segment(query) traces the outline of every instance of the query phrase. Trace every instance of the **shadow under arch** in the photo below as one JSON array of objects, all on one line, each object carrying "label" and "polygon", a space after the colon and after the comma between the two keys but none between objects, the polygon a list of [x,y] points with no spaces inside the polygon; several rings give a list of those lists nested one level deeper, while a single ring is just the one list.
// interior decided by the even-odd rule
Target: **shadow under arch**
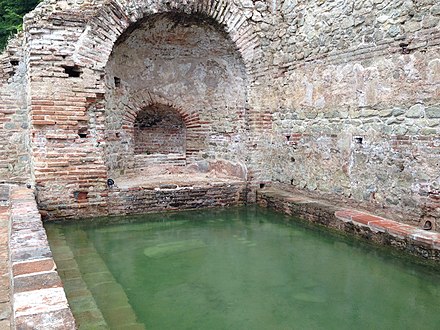
[{"label": "shadow under arch", "polygon": [[134,155],[169,154],[179,154],[185,157],[186,149],[186,127],[180,114],[171,107],[161,104],[153,104],[140,110],[133,125]]}]

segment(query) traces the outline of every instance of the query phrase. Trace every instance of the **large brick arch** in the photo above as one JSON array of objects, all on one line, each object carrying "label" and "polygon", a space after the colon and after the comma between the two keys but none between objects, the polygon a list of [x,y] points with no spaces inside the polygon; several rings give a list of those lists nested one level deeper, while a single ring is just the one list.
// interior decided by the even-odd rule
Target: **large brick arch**
[{"label": "large brick arch", "polygon": [[[82,2],[45,1],[31,14],[26,18],[25,31],[31,41],[26,46],[29,52],[29,76],[32,83],[29,96],[30,127],[34,128],[29,140],[32,148],[32,180],[36,185],[40,207],[51,213],[53,217],[99,214],[106,212],[108,192],[107,178],[122,173],[133,164],[133,156],[127,142],[130,138],[124,135],[125,127],[130,124],[128,116],[135,113],[144,105],[151,104],[150,93],[154,102],[170,105],[182,114],[187,130],[187,141],[186,156],[190,163],[203,159],[225,159],[237,162],[244,162],[250,114],[256,112],[252,100],[254,87],[253,83],[261,73],[263,52],[260,46],[260,31],[257,23],[251,19],[253,8],[242,6],[238,0],[198,0],[176,1],[154,0],[86,0]],[[227,41],[234,67],[241,75],[231,75],[236,81],[235,94],[226,101],[209,107],[170,97],[166,101],[167,94],[154,95],[156,91],[147,88],[138,104],[129,104],[133,109],[124,106],[125,99],[119,99],[117,109],[109,106],[109,83],[113,77],[106,73],[112,53],[130,32],[149,19],[174,14],[183,16],[204,17],[210,27]],[[78,200],[78,193],[87,194],[87,200]],[[61,200],[67,209],[58,210],[57,206]],[[51,53],[50,59],[44,61],[40,55]],[[50,41],[50,47],[40,40]],[[120,91],[125,88],[123,79]],[[205,98],[211,102],[211,94]],[[58,159],[69,159],[62,162]]]},{"label": "large brick arch", "polygon": [[118,39],[130,26],[143,19],[154,14],[170,12],[179,12],[187,14],[200,14],[205,15],[213,19],[223,27],[241,55],[248,74],[252,71],[252,65],[261,55],[261,49],[259,45],[259,39],[254,24],[249,18],[250,14],[231,0],[214,1],[206,0],[168,1],[164,0],[142,1],[120,1],[111,0],[101,7],[90,20],[76,45],[73,57],[75,62],[95,70],[103,70],[109,58],[115,43]]}]

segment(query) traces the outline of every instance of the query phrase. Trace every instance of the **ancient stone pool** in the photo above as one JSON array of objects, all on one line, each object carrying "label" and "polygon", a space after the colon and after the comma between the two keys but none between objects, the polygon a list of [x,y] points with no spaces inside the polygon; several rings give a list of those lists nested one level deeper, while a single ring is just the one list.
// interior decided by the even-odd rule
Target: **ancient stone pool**
[{"label": "ancient stone pool", "polygon": [[52,251],[72,310],[80,329],[110,328],[115,329],[276,329],[434,329],[440,322],[437,303],[440,299],[440,276],[438,269],[422,266],[400,256],[354,239],[334,235],[270,210],[254,207],[237,207],[229,209],[197,211],[103,219],[103,221],[63,223],[49,223],[45,225]]}]

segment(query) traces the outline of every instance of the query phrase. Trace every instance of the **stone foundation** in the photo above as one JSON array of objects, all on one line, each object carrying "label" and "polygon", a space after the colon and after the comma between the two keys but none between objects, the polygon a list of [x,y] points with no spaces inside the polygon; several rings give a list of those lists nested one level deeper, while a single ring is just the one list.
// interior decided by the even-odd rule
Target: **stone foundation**
[{"label": "stone foundation", "polygon": [[302,195],[293,193],[288,190],[283,190],[279,188],[266,188],[258,191],[257,196],[257,201],[258,205],[276,210],[291,215],[299,217],[312,223],[336,230],[381,245],[393,247],[406,253],[432,261],[436,262],[440,261],[440,234],[435,232],[427,231],[419,228],[350,208],[315,199]]},{"label": "stone foundation", "polygon": [[203,182],[186,183],[185,186],[179,186],[174,183],[161,184],[157,187],[147,186],[128,188],[115,188],[109,194],[109,215],[141,214],[143,213],[194,209],[233,206],[243,204],[245,200],[246,190],[246,183],[228,180],[215,180],[211,182]]}]

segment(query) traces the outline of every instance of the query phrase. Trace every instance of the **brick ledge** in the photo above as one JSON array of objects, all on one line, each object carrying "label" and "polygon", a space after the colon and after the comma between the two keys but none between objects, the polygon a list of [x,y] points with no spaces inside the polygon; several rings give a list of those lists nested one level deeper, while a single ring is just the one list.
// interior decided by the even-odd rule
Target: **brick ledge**
[{"label": "brick ledge", "polygon": [[257,203],[261,206],[271,208],[287,214],[297,216],[305,220],[347,233],[386,246],[391,246],[407,253],[432,261],[440,262],[440,233],[424,230],[417,227],[402,223],[382,217],[370,214],[366,212],[333,205],[325,201],[310,198],[290,191],[277,188],[265,188],[257,191]]},{"label": "brick ledge", "polygon": [[75,322],[67,301],[60,278],[56,270],[56,266],[52,256],[36,201],[32,189],[20,188],[11,188],[10,201],[10,229],[9,252],[13,317],[12,321],[14,329],[76,329]]}]

